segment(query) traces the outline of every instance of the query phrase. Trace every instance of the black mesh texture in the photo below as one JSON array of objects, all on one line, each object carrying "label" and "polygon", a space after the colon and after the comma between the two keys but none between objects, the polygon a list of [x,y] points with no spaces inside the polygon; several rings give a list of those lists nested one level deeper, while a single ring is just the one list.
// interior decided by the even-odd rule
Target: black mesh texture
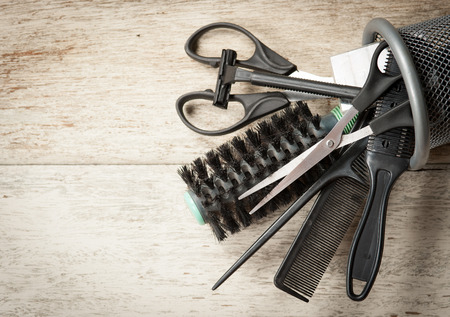
[{"label": "black mesh texture", "polygon": [[429,117],[430,137],[431,148],[433,148],[450,142],[450,15],[437,18],[420,23],[400,28],[399,32],[408,48],[413,59],[419,76],[421,81]]}]

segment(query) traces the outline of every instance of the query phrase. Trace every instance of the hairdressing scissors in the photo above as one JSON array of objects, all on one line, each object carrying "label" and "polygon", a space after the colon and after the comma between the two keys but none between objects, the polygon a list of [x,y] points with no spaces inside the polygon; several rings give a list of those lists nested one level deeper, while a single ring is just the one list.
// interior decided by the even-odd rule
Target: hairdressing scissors
[{"label": "hairdressing scissors", "polygon": [[343,135],[344,129],[353,117],[359,113],[363,112],[372,104],[390,87],[395,83],[402,78],[401,74],[393,76],[380,71],[377,64],[380,53],[388,46],[386,42],[381,42],[376,49],[372,58],[369,74],[365,83],[358,94],[351,102],[351,106],[340,120],[336,124],[330,132],[319,142],[258,184],[240,196],[239,200],[270,184],[283,177],[285,178],[267,194],[249,213],[252,214],[319,162],[334,150],[373,134],[377,135],[396,127],[414,126],[414,124],[410,110],[409,101],[405,102],[376,119],[370,122],[368,126],[353,133],[347,135]]},{"label": "hairdressing scissors", "polygon": [[[385,91],[402,78],[401,74],[395,76],[381,72],[378,67],[378,59],[382,51],[388,47],[386,41],[381,42],[376,49],[372,57],[369,73],[363,88],[289,76],[298,72],[296,66],[266,46],[247,30],[234,24],[221,22],[204,26],[192,34],[185,44],[185,51],[191,58],[205,64],[219,68],[215,91],[208,90],[188,93],[178,98],[176,105],[177,111],[182,121],[190,128],[199,133],[207,135],[222,135],[236,130],[263,116],[286,107],[292,101],[305,100],[315,95],[351,100],[351,106],[324,139],[308,150],[304,152],[294,160],[241,196],[242,198],[281,178],[285,177],[268,195],[255,206],[251,213],[253,213],[330,153],[336,149],[354,142],[371,134],[378,134],[400,124],[409,126],[413,125],[410,114],[409,103],[388,112],[366,127],[347,136],[343,136],[344,129],[355,116],[369,108]],[[188,121],[182,109],[188,101],[197,99],[212,100],[213,105],[227,110],[228,101],[236,101],[243,104],[245,112],[244,118],[225,129],[213,131],[199,129]],[[200,56],[195,51],[198,39],[211,29],[226,28],[238,31],[250,38],[255,45],[255,52],[248,60],[239,60],[235,51],[230,49],[222,50],[221,58]],[[235,95],[230,94],[232,84],[237,82],[247,82],[253,85],[286,89],[291,91]]]},{"label": "hairdressing scissors", "polygon": [[[207,25],[199,29],[190,36],[185,45],[185,51],[192,59],[210,66],[219,68],[219,72],[215,91],[209,90],[192,92],[182,95],[176,102],[177,113],[184,124],[195,132],[206,135],[221,135],[229,133],[241,128],[257,119],[286,107],[292,102],[317,98],[336,97],[347,100],[353,99],[360,91],[359,87],[340,85],[334,84],[332,78],[316,76],[302,71],[297,70],[297,66],[293,64],[258,40],[252,33],[237,25],[224,22],[220,22]],[[191,100],[209,100],[215,106],[226,110],[230,100],[244,105],[244,116],[241,120],[227,128],[219,130],[206,130],[198,128],[187,119],[183,110],[184,106]],[[237,58],[237,54],[233,49],[222,50],[222,57],[205,57],[196,53],[197,44],[202,36],[213,29],[229,29],[240,32],[246,36],[255,44],[254,54],[248,60],[241,60]],[[285,91],[280,91],[252,94],[230,94],[232,84],[236,82],[248,82],[254,85],[285,89]]]}]

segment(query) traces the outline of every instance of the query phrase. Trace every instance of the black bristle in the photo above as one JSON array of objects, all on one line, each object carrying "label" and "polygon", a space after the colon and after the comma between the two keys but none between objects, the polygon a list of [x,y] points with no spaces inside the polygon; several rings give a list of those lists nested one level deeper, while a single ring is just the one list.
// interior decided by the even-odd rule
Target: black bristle
[{"label": "black bristle", "polygon": [[228,178],[227,173],[227,169],[223,168],[218,155],[214,150],[211,150],[206,153],[206,160],[208,164],[215,173],[223,180],[227,180]]},{"label": "black bristle", "polygon": [[256,165],[255,164],[256,158],[254,154],[255,153],[247,153],[243,155],[243,160],[252,166]]},{"label": "black bristle", "polygon": [[197,196],[202,195],[201,191],[203,179],[202,181],[197,177],[193,171],[192,167],[186,166],[182,166],[178,171],[178,173],[185,182],[190,190],[192,190]]},{"label": "black bristle", "polygon": [[275,116],[274,114],[271,118],[273,126],[278,130],[282,132],[287,130],[286,121],[284,118],[277,114]]},{"label": "black bristle", "polygon": [[298,131],[300,132],[302,136],[308,136],[308,125],[306,121],[301,121],[297,127]]},{"label": "black bristle", "polygon": [[241,162],[237,160],[234,160],[231,165],[232,169],[237,173],[242,173]]},{"label": "black bristle", "polygon": [[271,174],[277,171],[279,168],[278,164],[269,164],[267,167],[267,168]]},{"label": "black bristle", "polygon": [[235,203],[235,208],[240,222],[243,227],[247,227],[252,223],[251,219],[251,215],[246,211],[244,203],[243,204],[242,200],[237,200]]},{"label": "black bristle", "polygon": [[266,143],[262,143],[260,147],[259,146],[258,151],[260,154],[262,159],[266,160],[268,157],[268,144]]},{"label": "black bristle", "polygon": [[281,138],[277,137],[279,138],[275,138],[272,140],[272,144],[276,151],[281,151]]},{"label": "black bristle", "polygon": [[207,222],[211,227],[214,234],[219,241],[221,241],[227,238],[227,235],[225,230],[222,226],[221,223],[221,219],[215,215],[214,214],[210,214],[206,220],[205,218],[205,222]]},{"label": "black bristle", "polygon": [[226,231],[228,231],[233,234],[239,231],[240,230],[240,226],[239,225],[233,217],[233,213],[229,211],[231,211],[229,206],[226,206],[229,204],[223,204],[222,203],[220,212],[222,217],[223,217],[223,221]]},{"label": "black bristle", "polygon": [[189,187],[193,187],[194,185],[195,179],[196,179],[193,172],[191,168],[186,165],[185,165],[183,166],[182,166],[178,169],[178,173],[183,180]]},{"label": "black bristle", "polygon": [[205,154],[206,160],[210,167],[216,172],[221,169],[222,169],[220,159],[216,152],[214,150],[210,150]]},{"label": "black bristle", "polygon": [[313,125],[316,130],[319,130],[320,128],[321,117],[317,114],[318,115],[313,116],[311,120],[311,121]]},{"label": "black bristle", "polygon": [[204,180],[205,184],[211,189],[214,189],[215,185],[214,182],[214,178],[212,177],[208,177],[208,178]]},{"label": "black bristle", "polygon": [[217,152],[222,159],[223,159],[225,163],[230,165],[233,170],[237,173],[241,173],[241,168],[240,161],[234,157],[231,146],[229,142],[227,142],[218,147]]},{"label": "black bristle", "polygon": [[248,152],[245,142],[241,137],[237,136],[235,136],[231,141],[231,143],[236,150],[242,158]]},{"label": "black bristle", "polygon": [[293,126],[289,124],[287,126],[286,124],[286,129],[284,134],[283,135],[287,141],[291,144],[293,144],[295,141],[295,135],[291,132],[293,132]]},{"label": "black bristle", "polygon": [[274,128],[273,127],[270,123],[266,121],[261,121],[257,126],[257,130],[261,137],[267,139],[267,140],[271,140],[274,138],[275,134]]},{"label": "black bristle", "polygon": [[[262,195],[264,190],[265,189],[261,189],[259,194],[255,193],[247,197],[245,202],[246,202],[249,211],[255,206],[258,204],[261,199],[261,197],[263,197],[266,195]],[[253,218],[258,220],[267,216],[267,204],[261,208],[256,212],[252,215]]]},{"label": "black bristle", "polygon": [[282,116],[289,120],[293,117],[295,117],[298,115],[295,112],[295,108],[294,107],[290,106],[290,107],[285,108],[282,113]]},{"label": "black bristle", "polygon": [[224,161],[224,162],[229,164],[233,162],[235,160],[232,154],[230,145],[228,144],[230,143],[225,143],[223,144],[217,148],[217,152],[219,155]]},{"label": "black bristle", "polygon": [[261,141],[260,134],[254,130],[252,129],[250,129],[246,131],[245,134],[250,143],[254,148],[258,148],[261,144]]},{"label": "black bristle", "polygon": [[297,110],[300,116],[307,120],[311,120],[312,116],[313,116],[309,108],[306,103],[302,102],[297,102],[298,110]]},{"label": "black bristle", "polygon": [[208,174],[205,162],[200,158],[198,158],[194,160],[192,166],[198,177],[198,178],[202,180],[208,178]]}]

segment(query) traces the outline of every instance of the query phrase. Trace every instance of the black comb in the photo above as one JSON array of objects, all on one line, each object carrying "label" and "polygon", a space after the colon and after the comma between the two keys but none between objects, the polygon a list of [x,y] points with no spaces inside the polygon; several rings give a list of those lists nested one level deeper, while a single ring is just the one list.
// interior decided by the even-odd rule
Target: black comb
[{"label": "black comb", "polygon": [[[361,164],[353,164],[357,158],[364,152],[366,147],[368,138],[364,138],[352,144],[321,177],[278,218],[231,267],[225,273],[216,283],[212,289],[215,290],[255,253],[280,229],[311,199],[318,193],[337,180],[344,178],[351,178],[362,184],[367,183],[367,173],[365,173]],[[363,193],[361,197],[366,197],[367,193]]]},{"label": "black comb", "polygon": [[364,160],[365,151],[353,151],[353,162],[351,158],[340,172],[344,175],[348,170],[360,176],[359,180],[345,177],[338,179],[323,189],[304,222],[302,227],[290,248],[274,278],[275,285],[282,290],[306,302],[310,301],[305,297],[312,297],[315,290],[335,253],[356,215],[362,208],[366,199],[369,187],[368,172]]},{"label": "black comb", "polygon": [[[275,276],[274,281],[275,285],[282,290],[298,298],[307,302],[307,297],[312,297],[314,292],[341,242],[358,212],[366,205],[357,234],[358,238],[351,253],[351,259],[347,281],[351,285],[347,289],[349,297],[355,300],[360,300],[366,297],[373,283],[378,267],[373,266],[374,258],[381,249],[376,249],[372,239],[375,233],[369,230],[379,224],[384,228],[384,222],[377,222],[372,219],[366,220],[368,215],[376,216],[380,214],[385,215],[385,209],[379,207],[380,199],[373,199],[374,192],[384,192],[382,187],[375,189],[371,184],[374,166],[370,159],[373,154],[366,150],[362,151],[354,151],[352,155],[348,154],[352,148],[346,152],[349,162],[332,168],[341,169],[338,173],[344,177],[352,172],[360,175],[360,180],[353,178],[341,178],[329,185],[321,192]],[[404,137],[405,132],[411,129],[394,129],[375,137],[369,137],[367,143],[367,149],[388,155],[387,159],[393,160],[392,164],[395,168],[398,160],[402,160],[412,155],[414,139]],[[378,101],[375,113],[368,115],[368,118],[378,117],[400,104],[407,96],[404,84],[398,84],[391,89]],[[353,291],[352,277],[368,282],[362,294],[355,295]],[[386,189],[387,193],[399,175],[396,175]],[[402,165],[399,173],[407,168],[408,162]],[[390,59],[391,69],[396,65]],[[379,185],[386,185],[382,181]],[[366,202],[367,197],[372,200]]]}]

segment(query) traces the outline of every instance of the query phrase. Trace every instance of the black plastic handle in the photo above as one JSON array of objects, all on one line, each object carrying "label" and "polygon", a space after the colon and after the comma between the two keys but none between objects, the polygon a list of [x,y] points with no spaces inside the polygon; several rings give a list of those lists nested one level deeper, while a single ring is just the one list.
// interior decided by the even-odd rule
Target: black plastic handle
[{"label": "black plastic handle", "polygon": [[414,123],[410,107],[410,102],[407,100],[387,112],[376,118],[372,120],[369,124],[374,134],[377,135],[395,128],[404,127],[413,127]]},{"label": "black plastic handle", "polygon": [[244,108],[244,116],[241,120],[227,128],[218,130],[206,130],[198,128],[188,121],[184,113],[183,109],[187,102],[194,100],[208,100],[213,101],[215,95],[212,90],[205,90],[207,91],[192,92],[181,96],[176,102],[177,113],[184,124],[192,130],[203,135],[216,136],[227,134],[237,130],[252,122],[257,119],[274,112],[282,109],[288,106],[291,102],[280,92],[274,92],[250,94],[230,95],[229,101],[241,103]]},{"label": "black plastic handle", "polygon": [[374,53],[372,57],[368,76],[364,85],[361,89],[359,93],[352,101],[352,105],[360,112],[362,112],[375,102],[387,89],[402,78],[401,74],[393,76],[382,72],[380,70],[378,67],[378,59],[381,53],[384,49],[388,47],[388,43],[384,41],[379,44]]},{"label": "black plastic handle", "polygon": [[[388,200],[391,189],[397,179],[408,167],[409,163],[409,159],[390,156],[378,152],[366,151],[366,161],[369,169],[370,181],[370,192],[359,224],[354,236],[349,255],[346,280],[348,297],[356,301],[364,300],[370,292],[376,278],[381,262],[383,250],[386,215]],[[355,293],[354,289],[353,278],[367,283],[359,294]]]},{"label": "black plastic handle", "polygon": [[185,50],[188,55],[195,60],[213,67],[218,67],[220,63],[220,57],[209,57],[201,56],[196,53],[197,43],[202,36],[207,32],[212,30],[221,28],[234,30],[242,33],[252,40],[255,45],[255,50],[252,56],[246,60],[237,60],[236,65],[248,68],[267,71],[273,73],[284,75],[288,75],[295,71],[297,67],[286,59],[275,52],[261,42],[251,33],[245,29],[235,24],[224,22],[220,22],[207,25],[199,29],[190,36],[185,45]]}]

